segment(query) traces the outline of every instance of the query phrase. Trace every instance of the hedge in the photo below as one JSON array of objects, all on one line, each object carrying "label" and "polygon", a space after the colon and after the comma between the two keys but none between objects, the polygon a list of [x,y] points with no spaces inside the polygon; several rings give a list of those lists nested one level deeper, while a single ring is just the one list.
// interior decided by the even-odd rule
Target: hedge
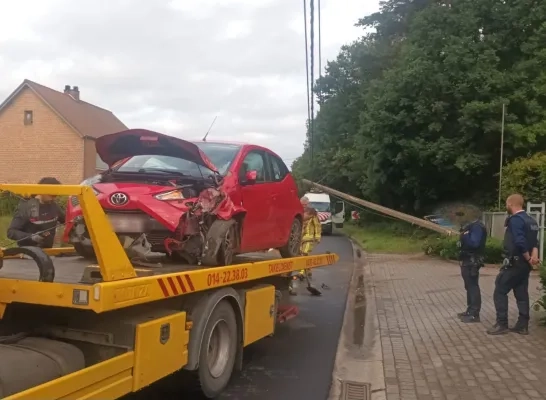
[{"label": "hedge", "polygon": [[503,199],[513,193],[519,193],[523,195],[526,201],[537,202],[542,202],[546,197],[546,152],[540,152],[525,158],[519,158],[503,167],[502,196]]},{"label": "hedge", "polygon": [[[532,305],[532,307],[535,311],[546,310],[546,265],[542,264],[539,271],[540,273],[540,280],[542,288],[542,296],[535,301]],[[544,324],[546,324],[546,318],[543,316],[540,321]]]},{"label": "hedge", "polygon": [[[424,244],[423,247],[425,254],[451,260],[458,260],[459,253],[459,249],[457,245],[459,238],[454,236],[448,237],[444,237],[427,239]],[[490,264],[498,264],[502,262],[502,252],[503,248],[502,243],[499,239],[489,237],[487,240],[484,258],[485,258],[485,263]]]}]

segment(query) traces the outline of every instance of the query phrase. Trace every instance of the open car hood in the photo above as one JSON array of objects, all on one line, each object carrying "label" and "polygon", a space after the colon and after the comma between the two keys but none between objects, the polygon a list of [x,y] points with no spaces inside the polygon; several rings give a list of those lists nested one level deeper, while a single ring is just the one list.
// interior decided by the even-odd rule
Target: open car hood
[{"label": "open car hood", "polygon": [[140,155],[158,155],[169,156],[184,159],[190,161],[207,168],[214,172],[218,172],[216,167],[198,146],[190,142],[159,133],[143,129],[131,129],[103,136],[95,140],[95,145],[97,153],[104,162],[110,167],[118,161],[130,157]]}]

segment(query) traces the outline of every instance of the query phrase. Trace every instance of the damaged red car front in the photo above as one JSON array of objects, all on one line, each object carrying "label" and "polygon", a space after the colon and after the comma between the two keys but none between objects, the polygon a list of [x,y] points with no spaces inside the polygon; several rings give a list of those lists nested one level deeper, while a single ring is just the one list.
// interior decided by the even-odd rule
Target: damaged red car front
[{"label": "damaged red car front", "polygon": [[[218,170],[203,150],[193,143],[151,131],[136,129],[100,137],[96,142],[97,154],[110,168],[106,171],[83,182],[83,184],[92,186],[98,198],[122,244],[131,258],[146,261],[157,256],[168,255],[173,258],[190,263],[202,263],[208,265],[228,265],[232,263],[235,253],[240,251],[241,231],[237,226],[246,210],[234,204],[224,187],[231,187],[234,183],[230,174],[224,175],[241,148],[235,145],[218,145],[214,148],[207,144],[203,143],[222,165],[222,170]],[[73,196],[68,203],[65,237],[83,257],[94,257],[93,250],[77,199]]]}]

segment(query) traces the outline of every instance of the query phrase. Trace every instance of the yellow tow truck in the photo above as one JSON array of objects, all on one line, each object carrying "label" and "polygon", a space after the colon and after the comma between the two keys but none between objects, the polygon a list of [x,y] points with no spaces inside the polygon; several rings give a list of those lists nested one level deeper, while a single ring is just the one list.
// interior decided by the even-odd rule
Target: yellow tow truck
[{"label": "yellow tow truck", "polygon": [[0,397],[7,400],[40,399],[115,399],[140,390],[165,377],[182,370],[194,380],[199,391],[207,398],[215,398],[224,390],[233,372],[242,367],[242,353],[245,346],[274,334],[276,325],[297,314],[297,309],[283,302],[289,279],[284,274],[302,269],[331,265],[339,261],[336,253],[283,259],[273,259],[264,254],[242,257],[234,265],[213,268],[185,265],[134,266],[128,258],[91,188],[77,185],[40,185],[0,184],[0,189],[23,196],[43,194],[78,197],[97,258],[96,265],[76,256],[63,256],[70,248],[47,249],[25,248],[2,249],[0,255]]}]

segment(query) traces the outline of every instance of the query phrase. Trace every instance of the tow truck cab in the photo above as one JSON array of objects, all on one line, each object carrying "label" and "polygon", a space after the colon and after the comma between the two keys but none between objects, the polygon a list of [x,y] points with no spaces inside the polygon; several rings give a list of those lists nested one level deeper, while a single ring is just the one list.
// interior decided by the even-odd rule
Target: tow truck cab
[{"label": "tow truck cab", "polygon": [[321,223],[323,234],[331,234],[333,231],[333,224],[337,228],[342,228],[345,220],[345,211],[344,202],[338,201],[333,202],[329,195],[327,193],[317,192],[309,192],[304,195],[309,199],[309,206],[317,210],[319,220]]}]

